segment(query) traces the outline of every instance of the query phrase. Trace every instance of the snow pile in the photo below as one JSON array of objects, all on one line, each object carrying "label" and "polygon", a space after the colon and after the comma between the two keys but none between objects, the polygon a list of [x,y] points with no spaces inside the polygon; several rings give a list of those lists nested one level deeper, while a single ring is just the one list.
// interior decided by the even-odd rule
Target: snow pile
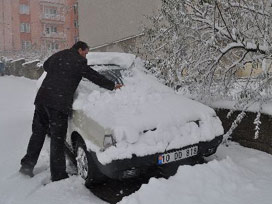
[{"label": "snow pile", "polygon": [[[131,158],[132,154],[143,156],[175,148],[180,148],[192,144],[213,139],[216,136],[223,134],[223,129],[220,121],[216,116],[214,110],[202,104],[174,93],[174,91],[158,82],[154,77],[144,72],[141,62],[137,60],[133,69],[125,71],[123,81],[125,86],[118,90],[112,92],[99,89],[92,91],[93,87],[90,82],[85,81],[81,83],[77,91],[77,97],[74,102],[73,107],[74,110],[83,110],[87,116],[95,120],[104,127],[112,130],[117,143],[116,147],[110,147],[104,152],[97,151],[99,161],[103,163],[107,163],[114,159]],[[200,120],[199,127],[194,121]],[[150,131],[156,129],[155,131]]]},{"label": "snow pile", "polygon": [[0,78],[0,92],[1,96],[0,105],[0,147],[1,151],[0,158],[0,204],[72,204],[87,204],[106,204],[103,201],[91,194],[89,190],[84,185],[83,179],[79,176],[73,176],[68,179],[59,182],[53,183],[43,186],[42,183],[46,180],[50,179],[49,160],[49,152],[50,140],[46,140],[37,164],[34,170],[35,177],[31,178],[21,175],[18,171],[20,167],[20,160],[25,155],[27,146],[31,133],[31,128],[34,109],[33,103],[36,92],[36,81],[27,79],[22,77],[6,76]]},{"label": "snow pile", "polygon": [[88,65],[103,64],[114,64],[124,68],[128,68],[131,66],[135,59],[135,55],[126,53],[108,52],[105,53],[101,52],[89,52],[87,55]]},{"label": "snow pile", "polygon": [[[241,147],[237,145],[232,144],[228,148],[220,146],[218,155],[221,155],[221,161],[214,160],[206,164],[193,166],[181,166],[175,176],[171,177],[167,180],[163,179],[159,179],[151,178],[148,184],[142,186],[140,190],[128,197],[123,198],[120,204],[140,204],[154,203],[158,204],[171,203],[200,204],[220,203],[221,204],[247,204],[249,203],[270,204],[272,198],[271,194],[272,188],[272,171],[271,167],[272,163],[272,156],[261,152]],[[257,165],[261,163],[261,166]],[[227,156],[228,154],[232,157]]]},{"label": "snow pile", "polygon": [[[151,178],[149,183],[141,187],[139,191],[123,199],[120,204],[148,204],[153,203],[158,204],[165,203],[204,204],[270,204],[272,199],[272,156],[266,153],[246,148],[230,143],[229,147],[220,146],[215,156],[209,159],[216,160],[207,164],[194,166],[195,167],[185,166],[180,167],[176,175],[167,180]],[[49,141],[46,141],[38,162],[34,170],[35,175],[32,179],[17,173],[20,166],[20,160],[26,151],[27,145],[31,132],[31,126],[34,108],[33,102],[34,100],[36,89],[35,85],[36,81],[23,78],[8,76],[0,77],[0,92],[1,96],[0,105],[0,147],[1,151],[0,158],[0,204],[65,204],[106,204],[83,186],[83,179],[78,176],[73,176],[68,179],[43,186],[41,180],[50,177],[49,166]]]}]

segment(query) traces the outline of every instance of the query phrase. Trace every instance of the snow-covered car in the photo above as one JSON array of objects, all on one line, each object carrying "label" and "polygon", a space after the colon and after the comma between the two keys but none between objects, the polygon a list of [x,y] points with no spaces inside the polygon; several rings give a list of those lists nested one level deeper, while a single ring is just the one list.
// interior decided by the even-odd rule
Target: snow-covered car
[{"label": "snow-covered car", "polygon": [[207,106],[177,94],[171,89],[161,83],[145,69],[142,61],[131,54],[119,53],[89,53],[87,56],[89,65],[115,82],[125,84],[120,90],[109,91],[99,87],[87,80],[82,80],[77,90],[73,106],[73,112],[69,121],[66,145],[78,168],[78,173],[85,179],[87,184],[98,182],[105,177],[116,179],[123,179],[137,177],[148,172],[154,174],[175,170],[182,164],[192,164],[204,157],[215,153],[218,146],[222,142],[223,127],[214,110]]}]

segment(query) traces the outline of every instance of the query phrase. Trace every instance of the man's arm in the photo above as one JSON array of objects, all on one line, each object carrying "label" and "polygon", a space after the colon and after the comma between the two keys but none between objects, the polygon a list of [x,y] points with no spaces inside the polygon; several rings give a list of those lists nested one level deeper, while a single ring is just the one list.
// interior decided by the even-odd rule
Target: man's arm
[{"label": "man's arm", "polygon": [[104,76],[100,74],[99,73],[88,66],[87,65],[87,59],[85,62],[85,59],[82,63],[82,75],[85,79],[86,78],[96,84],[106,89],[111,90],[116,89],[121,87],[121,85],[116,85],[115,87],[115,83],[112,81],[108,79]]},{"label": "man's arm", "polygon": [[50,62],[52,59],[53,55],[51,56],[45,61],[43,65],[43,69],[47,72],[49,71],[50,67]]}]

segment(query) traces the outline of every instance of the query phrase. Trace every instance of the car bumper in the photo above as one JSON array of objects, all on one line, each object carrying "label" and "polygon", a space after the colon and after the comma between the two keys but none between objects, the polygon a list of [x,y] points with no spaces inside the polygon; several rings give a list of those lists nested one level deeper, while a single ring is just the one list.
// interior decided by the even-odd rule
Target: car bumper
[{"label": "car bumper", "polygon": [[[124,179],[137,177],[143,175],[149,174],[152,176],[158,176],[163,174],[163,172],[176,172],[178,166],[188,164],[193,164],[197,163],[197,159],[202,157],[209,156],[215,153],[220,143],[222,142],[223,136],[216,136],[213,140],[206,142],[200,142],[197,144],[191,145],[178,149],[171,150],[163,153],[158,153],[142,157],[138,157],[134,154],[131,159],[113,160],[110,164],[103,165],[99,162],[94,152],[90,152],[99,170],[105,175],[110,178],[115,179],[123,180]],[[192,147],[193,146],[198,146],[198,154],[192,157],[161,165],[158,164],[158,159],[160,155],[166,153],[181,150]]]}]

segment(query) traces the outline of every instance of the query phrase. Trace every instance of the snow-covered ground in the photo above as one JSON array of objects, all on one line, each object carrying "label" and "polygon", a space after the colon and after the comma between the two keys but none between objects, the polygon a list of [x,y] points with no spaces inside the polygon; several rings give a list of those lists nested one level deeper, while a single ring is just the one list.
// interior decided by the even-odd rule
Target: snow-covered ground
[{"label": "snow-covered ground", "polygon": [[[201,165],[180,167],[176,175],[167,180],[163,179],[151,179],[148,184],[143,184],[140,190],[129,196],[124,198],[120,203],[125,204],[144,203],[170,203],[199,204],[203,203],[238,204],[270,204],[272,200],[272,156],[262,152],[242,147],[233,143],[228,147],[221,146],[215,156],[211,157],[209,163]],[[68,179],[43,186],[42,183],[50,177],[48,156],[49,152],[48,140],[46,143],[34,172],[36,175],[32,179],[19,174],[20,160],[25,153],[27,145],[31,132],[31,125],[34,108],[33,104],[36,88],[36,81],[17,77],[5,76],[0,78],[0,140],[0,204],[69,204],[106,203],[95,196],[87,189],[83,186],[83,180],[78,176],[73,176]]]}]

